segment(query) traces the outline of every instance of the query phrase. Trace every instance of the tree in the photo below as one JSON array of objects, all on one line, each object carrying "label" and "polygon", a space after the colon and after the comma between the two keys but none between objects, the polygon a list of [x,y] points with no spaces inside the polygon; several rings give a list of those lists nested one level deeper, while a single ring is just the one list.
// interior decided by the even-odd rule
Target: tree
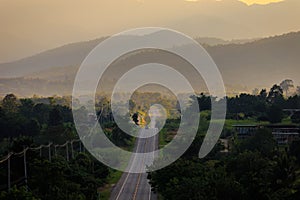
[{"label": "tree", "polygon": [[296,90],[296,94],[299,95],[300,95],[300,86],[297,86]]},{"label": "tree", "polygon": [[52,126],[56,126],[61,124],[63,120],[61,112],[56,105],[50,112],[49,115],[49,125]]},{"label": "tree", "polygon": [[283,117],[283,112],[282,108],[281,108],[277,105],[271,105],[273,106],[269,106],[271,107],[269,108],[267,113],[269,121],[272,123],[280,123],[282,121]]},{"label": "tree", "polygon": [[[73,199],[80,200],[86,199],[81,190],[81,182],[77,181],[71,181],[70,178],[75,175],[71,172],[72,168],[71,167],[64,158],[59,157],[54,159],[50,163],[48,160],[36,159],[29,163],[29,178],[28,182],[29,186],[36,195],[41,198],[47,200],[53,199],[54,196],[56,200],[57,199],[64,199],[69,200]],[[78,174],[81,171],[76,170]]]},{"label": "tree", "polygon": [[122,146],[127,145],[127,143],[131,138],[131,136],[124,132],[118,127],[116,127],[118,126],[114,127],[112,131],[112,135],[111,137],[113,141],[116,145],[118,145]]},{"label": "tree", "polygon": [[293,141],[290,145],[289,150],[290,155],[294,156],[295,157],[296,157],[298,163],[300,164],[300,140],[295,140],[297,141]]},{"label": "tree", "polygon": [[257,151],[261,153],[262,155],[271,157],[274,150],[275,150],[276,146],[276,142],[270,130],[266,129],[259,129],[254,136],[246,140],[242,141],[240,145],[239,146],[240,150],[245,151],[253,151],[253,152]]},{"label": "tree", "polygon": [[293,81],[289,79],[287,79],[285,80],[280,83],[280,87],[281,87],[283,91],[285,91],[286,96],[288,96],[288,93],[289,89],[294,87]]},{"label": "tree", "polygon": [[20,114],[21,114],[25,117],[28,118],[32,117],[33,113],[34,103],[31,99],[20,99],[20,104],[19,108]]},{"label": "tree", "polygon": [[259,96],[262,100],[266,100],[268,95],[267,92],[267,90],[266,89],[262,89],[260,93],[259,92]]},{"label": "tree", "polygon": [[11,190],[12,191],[8,192],[4,191],[0,193],[0,200],[20,200],[18,199],[27,200],[39,200],[39,198],[36,198],[31,192],[26,189],[26,187],[17,188],[15,185]]},{"label": "tree", "polygon": [[52,161],[45,159],[34,159],[30,162],[28,162],[28,185],[32,192],[38,197],[44,200],[60,199],[69,200],[95,200],[99,198],[97,192],[99,188],[104,185],[109,174],[109,168],[101,163],[97,162],[90,154],[80,153],[75,158],[67,162],[66,159],[60,156],[53,157]]},{"label": "tree", "polygon": [[217,161],[208,161],[204,163],[194,160],[179,159],[171,165],[157,171],[153,172],[149,174],[148,178],[150,178],[150,183],[153,189],[157,191],[162,195],[163,199],[173,199],[184,200],[188,199],[195,200],[217,199],[228,200],[236,200],[241,199],[242,193],[242,189],[239,183],[233,180],[230,175],[226,173],[225,168],[221,166]]},{"label": "tree", "polygon": [[19,102],[17,98],[14,94],[10,94],[6,95],[2,101],[2,106],[5,111],[9,113],[14,113],[18,112],[18,108]]},{"label": "tree", "polygon": [[268,94],[268,95],[267,99],[269,103],[274,104],[281,105],[281,107],[284,101],[283,95],[283,91],[281,87],[275,84],[276,85],[273,85]]},{"label": "tree", "polygon": [[300,96],[296,95],[297,96],[290,96],[287,100],[286,98],[285,107],[283,108],[288,109],[299,109],[300,107]]},{"label": "tree", "polygon": [[37,136],[40,132],[41,127],[40,126],[39,122],[35,119],[31,119],[31,121],[30,119],[26,125],[25,123],[25,129],[24,127],[25,131],[24,129],[26,135],[31,136]]},{"label": "tree", "polygon": [[295,112],[291,117],[292,122],[294,123],[298,123],[299,125],[300,121],[300,112]]},{"label": "tree", "polygon": [[272,179],[272,173],[273,163],[268,159],[263,156],[258,152],[252,152],[246,151],[230,159],[226,167],[228,173],[230,173],[234,176],[235,182],[238,182],[245,191],[242,199],[274,199],[269,197],[273,194],[271,189]]},{"label": "tree", "polygon": [[36,104],[33,108],[34,117],[33,115],[33,117],[37,119],[41,125],[49,122],[49,112],[51,108],[49,107],[51,106],[41,103]]},{"label": "tree", "polygon": [[3,109],[2,108],[1,106],[0,108],[0,134],[1,132],[0,137],[0,139],[5,136],[6,136],[5,134],[7,130],[7,125],[6,121],[7,121],[6,115]]},{"label": "tree", "polygon": [[110,106],[110,102],[108,98],[107,97],[104,97],[100,98],[96,104],[96,108],[100,110],[97,113],[97,115],[99,119],[100,124],[102,124],[106,122],[111,122],[112,118],[112,114]]},{"label": "tree", "polygon": [[20,137],[15,137],[12,142],[10,149],[10,151],[17,152],[19,152],[23,150],[25,146],[26,147],[30,147],[33,143],[33,138],[26,136],[18,136]]},{"label": "tree", "polygon": [[277,162],[276,163],[273,170],[273,177],[275,183],[273,187],[278,190],[275,193],[278,199],[295,199],[290,197],[294,194],[295,194],[297,182],[296,173],[296,158],[292,156],[289,156],[286,151],[278,151],[276,157],[274,157],[273,161]]},{"label": "tree", "polygon": [[199,105],[199,110],[203,111],[206,110],[211,110],[211,98],[208,96],[206,96],[202,94],[201,95],[196,97]]}]

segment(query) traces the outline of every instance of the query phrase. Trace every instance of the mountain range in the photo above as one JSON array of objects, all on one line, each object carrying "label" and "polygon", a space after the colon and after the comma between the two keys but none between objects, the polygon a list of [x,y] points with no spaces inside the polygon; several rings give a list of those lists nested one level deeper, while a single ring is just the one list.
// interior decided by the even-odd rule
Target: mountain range
[{"label": "mountain range", "polygon": [[[231,41],[227,41],[214,38],[197,38],[196,40],[201,43],[216,63],[223,77],[228,93],[232,94],[242,92],[248,92],[255,88],[267,88],[288,78],[294,80],[295,84],[300,85],[298,77],[300,73],[300,59],[299,55],[300,49],[300,32],[293,32],[285,34],[261,39]],[[0,95],[4,95],[10,92],[23,96],[29,96],[34,94],[43,95],[67,95],[71,94],[74,78],[81,63],[90,51],[105,38],[102,38],[85,42],[75,43],[49,50],[33,56],[9,63],[0,64]],[[128,65],[133,63],[129,58]],[[185,68],[184,63],[181,67]]]}]

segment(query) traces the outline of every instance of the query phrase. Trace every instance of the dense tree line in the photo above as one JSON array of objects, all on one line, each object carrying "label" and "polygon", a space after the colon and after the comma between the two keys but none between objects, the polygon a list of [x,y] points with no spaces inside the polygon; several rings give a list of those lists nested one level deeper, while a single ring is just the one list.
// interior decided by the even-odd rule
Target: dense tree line
[{"label": "dense tree line", "polygon": [[[74,129],[72,125],[73,121],[71,109],[69,107],[56,104],[52,104],[36,103],[31,99],[18,99],[14,94],[9,94],[4,97],[1,103],[0,110],[0,139],[5,137],[10,138],[16,137],[21,135],[26,136],[43,136],[39,138],[42,140],[46,140],[58,143],[75,137],[75,133]],[[57,137],[59,134],[62,137]],[[56,137],[58,140],[56,142]]]},{"label": "dense tree line", "polygon": [[[275,140],[269,129],[258,129],[256,134],[252,137],[242,140],[233,137],[231,151],[224,154],[222,144],[218,143],[210,153],[210,154],[203,159],[198,159],[198,153],[203,141],[210,119],[209,115],[211,107],[211,101],[217,100],[203,94],[191,98],[199,103],[202,116],[197,136],[187,151],[182,155],[180,159],[167,167],[148,174],[149,179],[153,190],[158,193],[164,199],[175,199],[216,200],[218,199],[227,200],[269,199],[280,200],[284,199],[295,200],[300,198],[300,141],[294,141],[287,146],[279,146]],[[300,96],[297,95],[288,97],[284,97],[284,91],[280,85],[274,85],[269,91],[263,90],[254,95],[247,94],[243,94],[233,97],[227,97],[227,119],[241,120],[248,119],[259,121],[268,121],[271,123],[280,123],[285,115],[283,109],[300,109]],[[299,113],[295,112],[291,117],[292,122],[296,124],[300,122]]]},{"label": "dense tree line", "polygon": [[[252,138],[243,141],[233,140],[233,149],[227,154],[221,153],[223,146],[219,142],[210,154],[203,160],[198,159],[198,152],[210,120],[211,101],[217,101],[214,98],[201,94],[190,99],[199,103],[201,112],[200,128],[194,142],[181,158],[168,167],[149,174],[153,189],[165,199],[292,199],[299,199],[300,183],[299,171],[300,167],[300,154],[299,141],[294,142],[285,148],[280,148],[273,139],[271,133],[266,130],[262,130]],[[5,155],[8,151],[21,152],[25,146],[34,146],[51,142],[61,144],[68,140],[77,138],[72,115],[69,98],[64,99],[59,97],[18,99],[14,94],[8,94],[2,100],[0,106],[0,142],[7,142],[7,148],[0,148],[0,155]],[[69,162],[59,156],[50,161],[40,158],[36,153],[29,156],[28,177],[28,187],[13,187],[10,193],[3,191],[0,195],[0,199],[50,199],[55,196],[59,199],[97,199],[97,190],[106,183],[109,175],[109,169],[96,161],[88,153],[81,153]],[[275,85],[268,91],[264,89],[256,94],[243,94],[233,97],[227,97],[227,119],[241,120],[250,118],[258,121],[268,121],[272,123],[280,123],[286,114],[282,109],[300,109],[300,95],[285,97],[290,86],[288,82],[280,85]],[[138,125],[138,113],[147,111],[151,105],[152,100],[156,98],[168,109],[177,110],[174,114],[170,112],[164,129],[171,132],[176,132],[179,123],[178,114],[178,102],[174,100],[166,100],[161,95],[148,93],[144,98],[142,94],[136,94],[129,104],[132,117]],[[96,117],[110,140],[119,146],[126,147],[133,144],[134,140],[120,129],[114,122],[108,99],[104,97],[97,99],[96,107],[98,111]],[[300,124],[300,113],[295,113],[291,117],[292,122]],[[81,107],[74,111],[81,113],[83,118],[88,116],[85,107]],[[5,183],[5,169],[0,169],[1,184]],[[13,169],[17,176],[22,173],[22,164]],[[173,138],[164,135],[163,139],[168,142]],[[123,121],[131,120],[127,118]]]},{"label": "dense tree line", "polygon": [[[227,119],[237,119],[254,118],[258,121],[268,121],[272,123],[279,123],[283,120],[284,114],[283,109],[300,109],[300,96],[296,95],[287,97],[285,99],[283,89],[279,85],[275,85],[268,91],[265,89],[261,90],[258,94],[254,95],[243,93],[234,97],[227,97]],[[211,109],[211,97],[202,94],[196,97],[200,106],[201,111]],[[297,123],[299,120],[299,113],[295,113],[295,114],[292,118],[293,122]],[[212,98],[212,101],[215,101],[215,98]]]},{"label": "dense tree line", "polygon": [[[15,185],[10,192],[4,191],[0,192],[0,199],[6,200],[11,199],[15,200],[20,199],[42,199],[49,200],[54,198],[57,199],[80,200],[87,200],[98,199],[99,194],[98,193],[99,188],[107,182],[107,178],[109,174],[109,168],[96,161],[91,155],[84,153],[79,153],[76,157],[69,162],[67,162],[65,158],[59,156],[54,158],[50,161],[46,159],[43,159],[33,155],[29,156],[28,165],[28,183],[24,186],[18,189]],[[13,169],[15,173],[22,172],[23,169],[21,165],[19,170]],[[1,184],[5,184],[6,178],[1,176]],[[0,174],[5,174],[2,170]]]},{"label": "dense tree line", "polygon": [[242,199],[246,200],[255,199],[276,199],[280,200],[285,199],[295,200],[300,198],[300,154],[299,141],[294,141],[287,149],[279,148],[273,138],[272,134],[267,130],[262,129],[252,138],[241,141],[235,141],[234,149],[229,153],[222,153],[222,144],[217,144],[212,152],[205,158],[201,160],[198,157],[198,152],[203,139],[203,132],[200,131],[191,146],[181,158],[167,167],[154,172],[149,173],[148,177],[153,190],[161,195],[163,199],[170,199],[183,200],[187,199],[202,200],[215,200],[219,199],[238,200]]},{"label": "dense tree line", "polygon": [[[12,189],[8,193],[6,188],[0,194],[0,199],[54,199],[74,199],[83,200],[98,199],[98,190],[107,183],[110,172],[109,168],[96,161],[88,152],[75,153],[75,158],[68,161],[64,157],[52,155],[51,161],[46,157],[40,157],[39,152],[27,151],[27,162],[28,180],[27,184],[23,181],[17,183],[23,185],[23,188],[12,184]],[[69,140],[78,138],[76,132],[73,121],[72,112],[68,104],[69,99],[64,100],[58,97],[42,98],[30,98],[18,99],[14,94],[7,94],[0,103],[0,157],[4,158],[8,152],[21,152],[26,147],[34,147],[51,142],[54,144],[62,144]],[[11,177],[12,181],[17,180],[24,176],[24,171],[23,156],[19,157],[13,157],[11,161]],[[7,186],[7,162],[3,162],[0,167],[0,186]],[[112,125],[104,124],[107,127],[115,127]],[[117,134],[118,130],[114,130],[113,135]]]}]

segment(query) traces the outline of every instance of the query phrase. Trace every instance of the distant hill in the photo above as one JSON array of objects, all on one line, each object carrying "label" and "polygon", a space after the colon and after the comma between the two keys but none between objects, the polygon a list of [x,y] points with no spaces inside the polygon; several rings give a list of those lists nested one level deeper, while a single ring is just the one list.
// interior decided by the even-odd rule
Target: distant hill
[{"label": "distant hill", "polygon": [[99,39],[89,41],[70,44],[60,47],[46,51],[36,55],[19,60],[13,62],[0,64],[0,78],[22,77],[30,74],[39,72],[45,70],[52,69],[57,67],[61,67],[79,65],[91,50],[98,44],[106,38],[101,38]]},{"label": "distant hill", "polygon": [[[55,68],[55,74],[58,67],[59,68],[69,66],[76,66],[80,65],[83,60],[93,48],[106,38],[99,38],[101,39],[91,40],[92,41],[74,43],[66,45],[53,49],[22,59],[13,62],[0,64],[0,78],[4,78],[21,77],[30,75],[34,75],[38,74],[43,77],[48,75],[38,73],[40,72],[44,73],[44,69],[48,72]],[[215,38],[204,37],[200,37],[195,40],[202,44],[213,46],[223,44],[238,44],[245,43],[256,39],[234,40],[226,40]]]},{"label": "distant hill", "polygon": [[[293,79],[296,84],[300,84],[298,77],[300,73],[299,65],[300,61],[299,53],[300,51],[300,31],[262,39],[234,41],[226,41],[213,38],[196,38],[197,41],[205,44],[204,46],[210,54],[218,66],[223,76],[227,88],[230,93],[245,91],[250,91],[256,87],[261,88],[270,86],[287,78]],[[65,94],[70,94],[74,78],[77,70],[80,64],[88,53],[100,42],[105,38],[95,40],[71,44],[47,51],[24,59],[9,63],[0,64],[0,95],[12,92],[21,95],[44,94],[42,95]],[[128,65],[134,61],[129,59]],[[142,57],[139,62],[147,59]],[[34,86],[39,83],[41,85]]]},{"label": "distant hill", "polygon": [[253,39],[240,39],[230,40],[226,40],[218,38],[210,37],[199,37],[194,39],[201,44],[205,45],[214,46],[220,45],[235,44],[242,44],[252,42],[258,40],[259,40],[259,38]]},{"label": "distant hill", "polygon": [[222,73],[225,83],[232,85],[239,85],[246,86],[250,89],[256,87],[271,87],[273,83],[277,83],[287,78],[293,79],[296,84],[300,84],[299,76],[300,74],[300,58],[299,54],[300,50],[300,31],[267,38],[244,44],[238,44],[220,45],[212,47],[206,47],[206,49],[210,54],[220,69]]}]

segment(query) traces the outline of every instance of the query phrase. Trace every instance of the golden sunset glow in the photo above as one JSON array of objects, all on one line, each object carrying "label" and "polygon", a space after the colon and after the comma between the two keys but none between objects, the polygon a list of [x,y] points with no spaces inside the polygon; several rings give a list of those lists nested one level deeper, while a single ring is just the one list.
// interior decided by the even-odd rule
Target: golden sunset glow
[{"label": "golden sunset glow", "polygon": [[[240,0],[240,1],[245,3],[249,5],[256,4],[265,4],[277,2],[283,1],[285,0]],[[198,0],[185,0],[191,2],[196,2],[200,0]],[[221,0],[215,0],[218,1],[223,1]]]},{"label": "golden sunset glow", "polygon": [[282,0],[239,0],[243,2],[244,2],[249,5],[254,4],[266,4],[270,3],[284,1]]},{"label": "golden sunset glow", "polygon": [[[296,20],[300,18],[300,0],[162,0],[125,0],[119,1],[113,0],[90,0],[88,4],[84,1],[64,0],[46,0],[42,1],[38,0],[15,1],[9,0],[0,0],[0,62],[7,62],[29,56],[42,51],[60,46],[69,43],[88,40],[114,34],[131,28],[148,26],[153,27],[165,27],[177,30],[194,37],[202,36],[229,39],[260,38],[300,30],[300,23]],[[253,3],[266,4],[253,7]],[[277,5],[269,3],[283,1]]]}]

